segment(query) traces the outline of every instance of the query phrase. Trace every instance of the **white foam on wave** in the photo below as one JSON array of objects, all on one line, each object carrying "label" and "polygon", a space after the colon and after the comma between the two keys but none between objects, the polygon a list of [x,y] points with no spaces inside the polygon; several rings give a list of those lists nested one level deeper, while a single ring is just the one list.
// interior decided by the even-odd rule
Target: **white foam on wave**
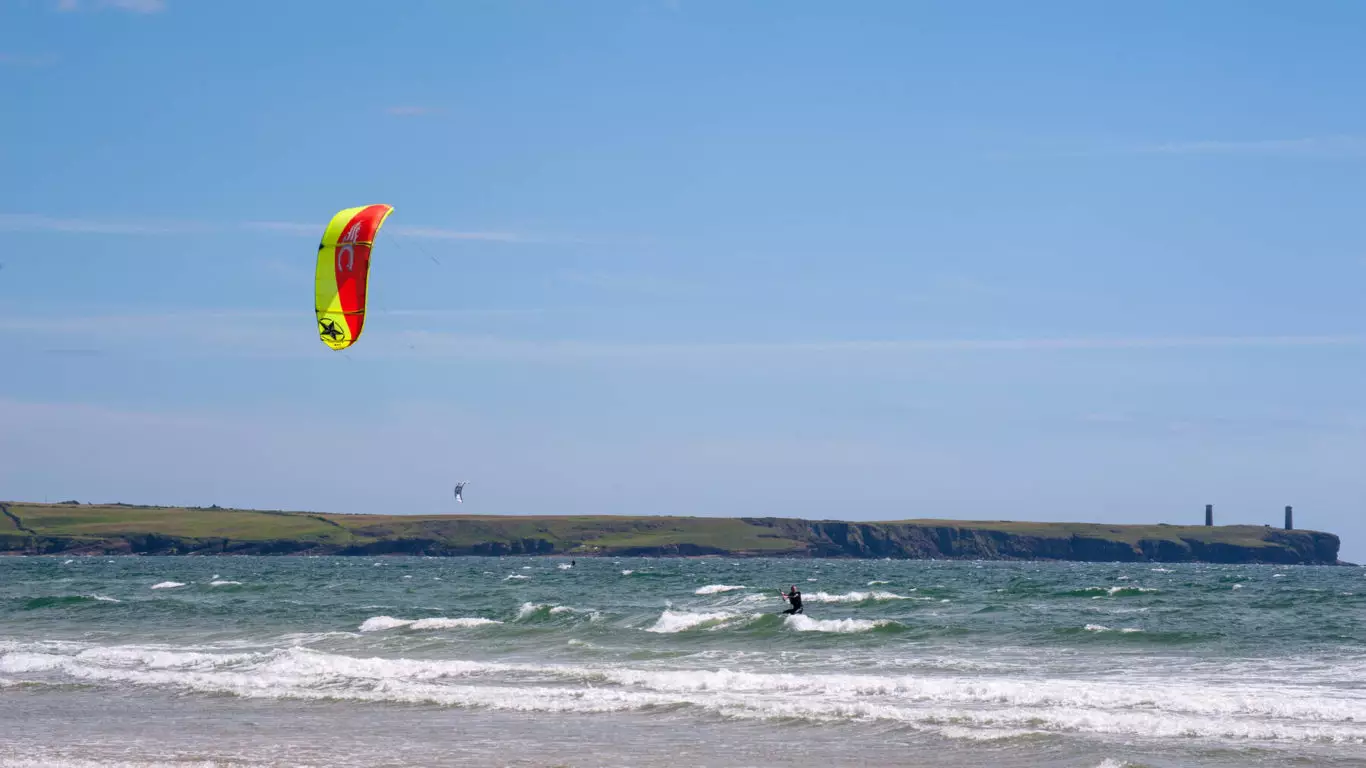
[{"label": "white foam on wave", "polygon": [[406,626],[412,623],[410,620],[403,620],[385,616],[367,618],[358,629],[363,632],[380,631]]},{"label": "white foam on wave", "polygon": [[783,623],[789,628],[801,632],[855,633],[866,632],[893,623],[887,620],[847,619],[814,619],[803,614],[787,615]]},{"label": "white foam on wave", "polygon": [[728,612],[693,612],[665,610],[651,627],[644,631],[656,633],[677,633],[710,625],[714,628],[720,625],[743,617],[749,619],[758,618],[760,614],[745,615]]},{"label": "white foam on wave", "polygon": [[804,601],[816,603],[853,603],[873,601],[886,601],[911,599],[910,597],[886,591],[878,591],[853,591],[841,594],[832,594],[824,592],[819,592],[803,594]]},{"label": "white foam on wave", "polygon": [[151,586],[150,589],[169,589],[187,586],[183,583],[172,581],[164,581]]},{"label": "white foam on wave", "polygon": [[[682,705],[730,719],[800,719],[812,722],[883,722],[940,733],[951,738],[993,738],[1012,731],[1091,734],[1113,737],[1200,739],[1217,743],[1283,742],[1366,745],[1366,691],[1337,687],[1328,695],[1312,681],[1213,675],[1152,676],[1135,669],[1084,678],[1041,677],[1034,672],[996,676],[973,674],[925,675],[848,674],[512,663],[344,656],[299,648],[250,653],[203,653],[134,646],[81,648],[32,643],[7,645],[0,657],[0,678],[8,680],[136,687],[260,698],[427,704],[540,713],[672,712]],[[971,730],[971,737],[944,728]]]},{"label": "white foam on wave", "polygon": [[243,583],[239,581],[229,580],[215,580],[210,582],[210,586],[219,586],[240,585]]},{"label": "white foam on wave", "polygon": [[626,569],[621,571],[621,575],[626,576],[628,576],[634,573],[634,571],[629,569]]},{"label": "white foam on wave", "polygon": [[1156,593],[1161,590],[1154,588],[1126,585],[1118,585],[1120,586],[1100,587],[1090,587],[1079,590],[1079,592],[1086,593],[1103,593],[1108,596],[1113,596],[1124,594]]},{"label": "white foam on wave", "polygon": [[[1092,632],[1111,632],[1116,630],[1103,625],[1093,624],[1087,624],[1084,628],[1085,631]],[[1121,628],[1118,631],[1125,634],[1143,632],[1138,628]]]},{"label": "white foam on wave", "polygon": [[701,587],[693,592],[697,595],[708,595],[746,589],[746,586],[740,585],[712,584]]},{"label": "white foam on wave", "polygon": [[359,631],[366,632],[383,631],[400,628],[405,628],[417,630],[466,628],[503,623],[495,620],[479,617],[437,618],[428,618],[416,620],[407,620],[386,616],[379,616],[367,619],[359,626]]},{"label": "white foam on wave", "polygon": [[867,586],[873,586],[890,584],[890,581],[880,580],[875,580],[867,583]]},{"label": "white foam on wave", "polygon": [[97,601],[104,602],[119,603],[123,601],[114,598],[97,594],[93,594],[89,596]]},{"label": "white foam on wave", "polygon": [[524,580],[528,578],[527,576],[520,574],[511,574],[504,578],[505,581],[512,580]]},{"label": "white foam on wave", "polygon": [[[545,611],[551,615],[560,615],[568,613],[584,613],[584,611],[568,606],[545,603],[540,603],[524,602],[520,607],[515,620],[523,620],[532,616],[541,611]],[[587,611],[596,617],[596,611]]]},{"label": "white foam on wave", "polygon": [[568,570],[574,567],[571,564],[561,563],[557,566],[559,570]]}]

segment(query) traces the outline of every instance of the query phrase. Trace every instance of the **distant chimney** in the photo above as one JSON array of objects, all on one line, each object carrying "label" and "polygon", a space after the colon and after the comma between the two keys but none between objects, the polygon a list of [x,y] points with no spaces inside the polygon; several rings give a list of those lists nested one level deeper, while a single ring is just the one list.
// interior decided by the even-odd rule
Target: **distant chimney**
[{"label": "distant chimney", "polygon": [[1293,523],[1293,510],[1291,506],[1285,506],[1285,530],[1294,530]]},{"label": "distant chimney", "polygon": [[1207,504],[1205,510],[1205,526],[1213,526],[1213,504]]}]

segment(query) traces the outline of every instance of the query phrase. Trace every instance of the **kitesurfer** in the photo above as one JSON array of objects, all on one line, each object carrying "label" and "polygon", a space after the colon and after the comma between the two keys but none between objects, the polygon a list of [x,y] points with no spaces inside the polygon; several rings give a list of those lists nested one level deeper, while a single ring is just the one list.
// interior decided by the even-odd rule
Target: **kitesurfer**
[{"label": "kitesurfer", "polygon": [[791,605],[789,609],[782,612],[784,614],[802,614],[803,610],[801,594],[794,585],[790,585],[790,593],[784,593],[779,590],[781,596],[788,601]]}]

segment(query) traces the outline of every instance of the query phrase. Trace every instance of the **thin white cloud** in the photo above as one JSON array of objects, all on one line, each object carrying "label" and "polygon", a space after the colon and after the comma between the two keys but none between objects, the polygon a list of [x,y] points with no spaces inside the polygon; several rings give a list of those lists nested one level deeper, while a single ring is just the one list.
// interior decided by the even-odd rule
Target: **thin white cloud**
[{"label": "thin white cloud", "polygon": [[207,231],[209,227],[201,223],[181,221],[139,221],[127,219],[99,219],[72,217],[57,217],[37,214],[15,213],[0,213],[0,231],[28,231],[120,235],[144,235],[181,234]]},{"label": "thin white cloud", "polygon": [[[280,322],[299,318],[299,311],[233,309],[168,312],[89,315],[45,315],[35,314],[0,316],[0,329],[12,332],[28,332],[48,334],[84,334],[94,336],[102,334],[121,337],[132,335],[147,336],[170,334],[196,333],[205,328],[230,324],[229,330],[236,329],[241,330],[245,324],[253,324],[268,330],[272,325],[279,328],[287,324]],[[311,324],[312,310],[305,309],[302,313],[305,324]]]},{"label": "thin white cloud", "polygon": [[166,9],[166,0],[103,0],[102,4],[111,7],[130,12],[147,14],[161,12]]},{"label": "thin white cloud", "polygon": [[441,318],[475,317],[522,316],[544,314],[545,310],[538,308],[464,308],[462,309],[411,309],[373,310],[374,314],[387,316]]},{"label": "thin white cloud", "polygon": [[558,273],[558,278],[566,282],[591,288],[617,292],[660,294],[676,293],[686,287],[679,281],[656,275],[604,272],[586,272],[571,270],[563,270]]},{"label": "thin white cloud", "polygon": [[[63,217],[26,213],[0,213],[0,231],[14,231],[124,235],[167,235],[224,231],[234,227],[192,221],[119,219],[110,218]],[[420,227],[389,224],[381,232],[416,239],[527,243],[572,242],[575,238],[554,238],[511,232],[458,230],[438,227]],[[234,226],[243,230],[314,236],[321,236],[327,222],[313,223],[262,220],[243,222]]]},{"label": "thin white cloud", "polygon": [[[751,364],[775,360],[804,360],[820,356],[851,356],[886,359],[941,352],[1098,352],[1132,350],[1155,350],[1366,347],[1366,334],[1085,337],[1044,337],[1004,339],[938,339],[717,342],[633,342],[575,339],[530,339],[491,335],[476,335],[422,328],[422,319],[449,321],[465,317],[515,316],[541,311],[534,309],[408,309],[374,310],[367,326],[363,352],[378,357],[408,357],[542,363],[607,362],[657,364]],[[312,350],[312,313],[307,310],[258,310],[216,310],[76,316],[0,315],[0,329],[15,334],[105,336],[121,344],[145,339],[214,341],[217,355],[235,348],[250,354],[285,355]],[[374,322],[381,317],[405,319],[401,326]]]},{"label": "thin white cloud", "polygon": [[17,67],[36,68],[51,66],[57,62],[57,57],[52,54],[21,54],[9,52],[0,52],[0,65]]},{"label": "thin white cloud", "polygon": [[1180,141],[1149,145],[1137,148],[1140,153],[1163,154],[1218,155],[1272,155],[1295,156],[1356,157],[1366,156],[1366,137],[1346,135],[1289,139]]},{"label": "thin white cloud", "polygon": [[937,352],[1018,352],[1147,350],[1300,347],[1343,347],[1366,346],[1366,335],[1228,336],[1069,338],[866,340],[745,342],[684,342],[638,343],[580,340],[530,340],[499,337],[479,337],[431,331],[399,331],[400,343],[422,357],[443,357],[531,362],[615,361],[624,362],[702,364],[726,362],[738,365],[776,359],[809,359],[816,356],[849,355],[885,359]]},{"label": "thin white cloud", "polygon": [[389,115],[401,117],[415,117],[428,116],[443,113],[445,109],[438,107],[411,105],[397,105],[386,107],[384,111]]},{"label": "thin white cloud", "polygon": [[45,355],[56,357],[96,357],[103,354],[101,350],[86,348],[63,348],[61,349],[46,349],[41,351]]},{"label": "thin white cloud", "polygon": [[110,8],[121,11],[139,14],[153,14],[165,11],[167,7],[166,0],[94,0],[90,2],[84,2],[80,0],[57,0],[57,10],[64,12],[75,12],[87,8]]},{"label": "thin white cloud", "polygon": [[242,224],[242,228],[249,230],[295,234],[306,234],[320,236],[325,228],[325,224],[305,224],[293,222],[271,221],[249,221]]},{"label": "thin white cloud", "polygon": [[1345,433],[1366,434],[1366,411],[1278,409],[1266,410],[1251,410],[1244,407],[1239,411],[1222,414],[1211,412],[1209,404],[1205,404],[1193,413],[1167,412],[1095,412],[1082,415],[1081,421],[1095,426],[1126,429],[1149,430],[1155,427],[1175,432],[1214,431],[1230,432],[1235,430],[1263,434],[1278,431],[1312,430],[1321,432],[1336,431]]},{"label": "thin white cloud", "polygon": [[416,227],[397,225],[387,228],[394,234],[423,239],[454,240],[473,240],[507,242],[546,242],[547,238],[504,232],[461,231],[441,228],[425,227]]},{"label": "thin white cloud", "polygon": [[[491,232],[467,231],[433,227],[418,227],[387,224],[381,231],[381,236],[385,233],[420,239],[455,240],[469,240],[503,242],[536,242],[542,240],[533,236],[504,232]],[[278,232],[293,234],[321,235],[326,224],[306,224],[298,222],[274,221],[250,221],[242,224],[243,229]]]}]

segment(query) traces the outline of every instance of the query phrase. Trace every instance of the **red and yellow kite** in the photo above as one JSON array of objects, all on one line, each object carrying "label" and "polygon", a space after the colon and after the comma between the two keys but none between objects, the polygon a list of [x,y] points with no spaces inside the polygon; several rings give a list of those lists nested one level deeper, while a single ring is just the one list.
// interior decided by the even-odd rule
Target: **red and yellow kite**
[{"label": "red and yellow kite", "polygon": [[391,205],[378,204],[342,210],[332,218],[324,233],[318,252],[315,286],[315,311],[320,339],[333,350],[345,349],[356,342],[361,334],[365,316],[368,274],[373,243],[383,222],[393,210]]}]

